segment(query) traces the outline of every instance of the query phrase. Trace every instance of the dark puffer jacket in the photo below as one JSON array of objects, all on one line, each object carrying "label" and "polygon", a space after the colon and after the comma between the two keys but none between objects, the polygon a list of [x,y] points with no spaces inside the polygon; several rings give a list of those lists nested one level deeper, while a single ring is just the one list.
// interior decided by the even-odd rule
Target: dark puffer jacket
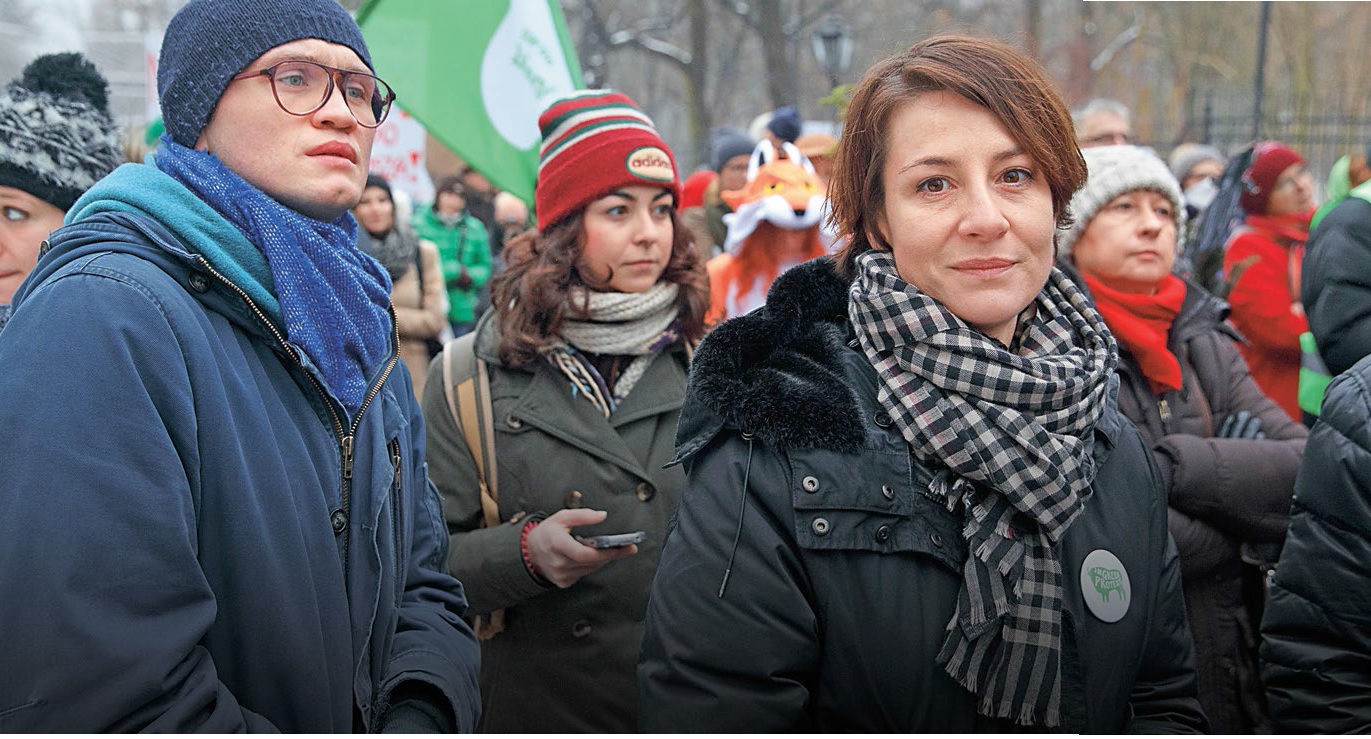
[{"label": "dark puffer jacket", "polygon": [[[639,669],[640,729],[647,731],[749,732],[850,730],[872,732],[1015,731],[1011,723],[977,716],[974,698],[935,663],[962,582],[961,567],[967,555],[960,519],[921,493],[934,473],[913,460],[906,442],[877,403],[878,376],[863,354],[848,345],[847,286],[825,259],[793,268],[774,283],[765,309],[723,324],[706,338],[696,355],[678,436],[678,458],[687,462],[687,487],[652,587]],[[1063,730],[1093,733],[1196,731],[1206,726],[1197,701],[1191,644],[1184,618],[1177,557],[1168,537],[1158,475],[1135,429],[1112,408],[1097,425],[1095,455],[1101,463],[1092,498],[1060,543],[1064,596]],[[1089,608],[1081,571],[1087,554],[1104,548],[1118,557],[1132,585],[1127,611],[1117,623],[1104,623]]]},{"label": "dark puffer jacket", "polygon": [[[1285,535],[1291,496],[1308,432],[1256,387],[1236,346],[1237,334],[1225,324],[1226,305],[1196,285],[1190,285],[1167,344],[1182,365],[1183,388],[1155,396],[1132,355],[1121,345],[1119,407],[1137,425],[1147,444],[1153,448],[1169,495],[1169,526],[1180,553],[1187,614],[1195,643],[1199,696],[1214,733],[1241,734],[1268,729],[1257,664],[1257,633],[1263,600],[1260,571],[1243,563],[1244,545],[1279,545]],[[1244,410],[1259,418],[1266,440],[1214,438],[1225,418]]]},{"label": "dark puffer jacket", "polygon": [[1320,353],[1331,375],[1341,374],[1371,352],[1371,203],[1359,197],[1349,197],[1334,208],[1312,233],[1302,266],[1301,291],[1310,331],[1314,334]]},{"label": "dark puffer jacket", "polygon": [[1371,486],[1371,361],[1368,357],[1330,383],[1320,419],[1311,433],[1295,489],[1288,534],[1277,568],[1262,628],[1261,662],[1273,726],[1279,732],[1314,734],[1371,733]]}]

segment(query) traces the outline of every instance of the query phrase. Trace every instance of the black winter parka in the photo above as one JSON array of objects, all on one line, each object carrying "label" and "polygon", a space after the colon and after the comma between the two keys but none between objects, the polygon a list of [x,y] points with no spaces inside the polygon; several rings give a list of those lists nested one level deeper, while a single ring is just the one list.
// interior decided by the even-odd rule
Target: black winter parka
[{"label": "black winter parka", "polygon": [[1371,733],[1371,360],[1368,356],[1329,385],[1320,419],[1309,435],[1290,514],[1290,526],[1277,567],[1262,625],[1261,661],[1272,723],[1277,732],[1310,734]]},{"label": "black winter parka", "polygon": [[[824,258],[793,269],[774,282],[765,308],[716,328],[697,351],[677,438],[677,459],[687,464],[687,486],[652,587],[639,669],[640,729],[652,732],[824,731],[911,732],[1015,731],[1023,728],[976,714],[975,696],[954,682],[935,661],[961,585],[966,550],[960,519],[922,494],[934,473],[912,458],[908,445],[877,402],[878,375],[860,351],[852,348],[847,313],[847,284]],[[1201,732],[1206,726],[1199,706],[1175,548],[1169,539],[1158,473],[1135,428],[1111,407],[1097,426],[1095,452],[1100,465],[1092,496],[1059,545],[1064,591],[1062,732]],[[1082,574],[1086,555],[1103,548],[1119,558],[1131,583],[1127,611],[1116,623],[1106,623],[1092,613]]]}]

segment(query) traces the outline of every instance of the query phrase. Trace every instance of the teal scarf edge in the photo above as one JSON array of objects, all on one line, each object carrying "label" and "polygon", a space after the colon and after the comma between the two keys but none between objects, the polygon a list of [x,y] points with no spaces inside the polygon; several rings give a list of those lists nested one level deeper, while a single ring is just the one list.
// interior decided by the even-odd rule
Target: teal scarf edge
[{"label": "teal scarf edge", "polygon": [[282,310],[275,294],[273,277],[265,255],[236,227],[179,182],[157,168],[150,153],[144,164],[123,164],[80,197],[68,212],[64,220],[68,225],[102,212],[118,212],[140,214],[154,219],[181,239],[192,251],[200,254],[218,271],[243,291],[278,325],[282,325]]}]

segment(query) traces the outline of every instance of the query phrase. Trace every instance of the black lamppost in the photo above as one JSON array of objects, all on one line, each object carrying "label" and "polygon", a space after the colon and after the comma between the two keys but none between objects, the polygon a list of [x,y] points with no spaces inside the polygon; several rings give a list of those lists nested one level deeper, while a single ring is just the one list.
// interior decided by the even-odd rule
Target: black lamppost
[{"label": "black lamppost", "polygon": [[829,14],[814,31],[811,38],[814,55],[820,69],[827,77],[830,83],[830,89],[838,87],[839,79],[849,70],[854,45],[850,28],[837,14]]}]

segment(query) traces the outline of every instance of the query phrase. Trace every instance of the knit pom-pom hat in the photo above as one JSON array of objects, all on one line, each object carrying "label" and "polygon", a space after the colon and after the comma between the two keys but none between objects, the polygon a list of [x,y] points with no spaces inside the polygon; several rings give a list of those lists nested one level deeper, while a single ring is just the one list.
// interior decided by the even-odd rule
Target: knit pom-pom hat
[{"label": "knit pom-pom hat", "polygon": [[170,21],[163,40],[158,67],[158,90],[163,123],[175,143],[193,148],[232,78],[245,70],[246,66],[271,49],[293,41],[312,38],[343,45],[356,52],[368,69],[375,70],[359,27],[336,0],[190,0]]},{"label": "knit pom-pom hat", "polygon": [[108,109],[108,84],[98,70],[79,53],[64,53],[40,56],[27,66],[20,77],[8,84],[0,94],[0,185],[19,189],[66,212],[81,194],[119,165],[123,159],[119,133]]},{"label": "knit pom-pom hat", "polygon": [[1173,217],[1176,223],[1178,244],[1182,237],[1183,219],[1184,213],[1182,195],[1179,184],[1166,164],[1149,151],[1133,145],[1113,145],[1087,148],[1080,150],[1087,165],[1087,180],[1084,186],[1075,193],[1069,206],[1073,221],[1071,226],[1058,232],[1058,257],[1069,258],[1073,246],[1098,212],[1116,197],[1133,190],[1148,190],[1160,193],[1171,201]]},{"label": "knit pom-pom hat", "polygon": [[682,202],[682,190],[673,155],[649,119],[627,95],[609,90],[581,90],[552,103],[539,118],[542,141],[535,195],[538,227],[541,232],[568,215],[618,188],[633,185],[661,186],[671,190],[678,204]]},{"label": "knit pom-pom hat", "polygon": [[1255,145],[1252,157],[1252,163],[1242,176],[1243,189],[1239,201],[1244,212],[1253,215],[1265,215],[1270,195],[1280,175],[1293,164],[1304,163],[1304,158],[1288,146],[1276,141],[1264,141]]}]

